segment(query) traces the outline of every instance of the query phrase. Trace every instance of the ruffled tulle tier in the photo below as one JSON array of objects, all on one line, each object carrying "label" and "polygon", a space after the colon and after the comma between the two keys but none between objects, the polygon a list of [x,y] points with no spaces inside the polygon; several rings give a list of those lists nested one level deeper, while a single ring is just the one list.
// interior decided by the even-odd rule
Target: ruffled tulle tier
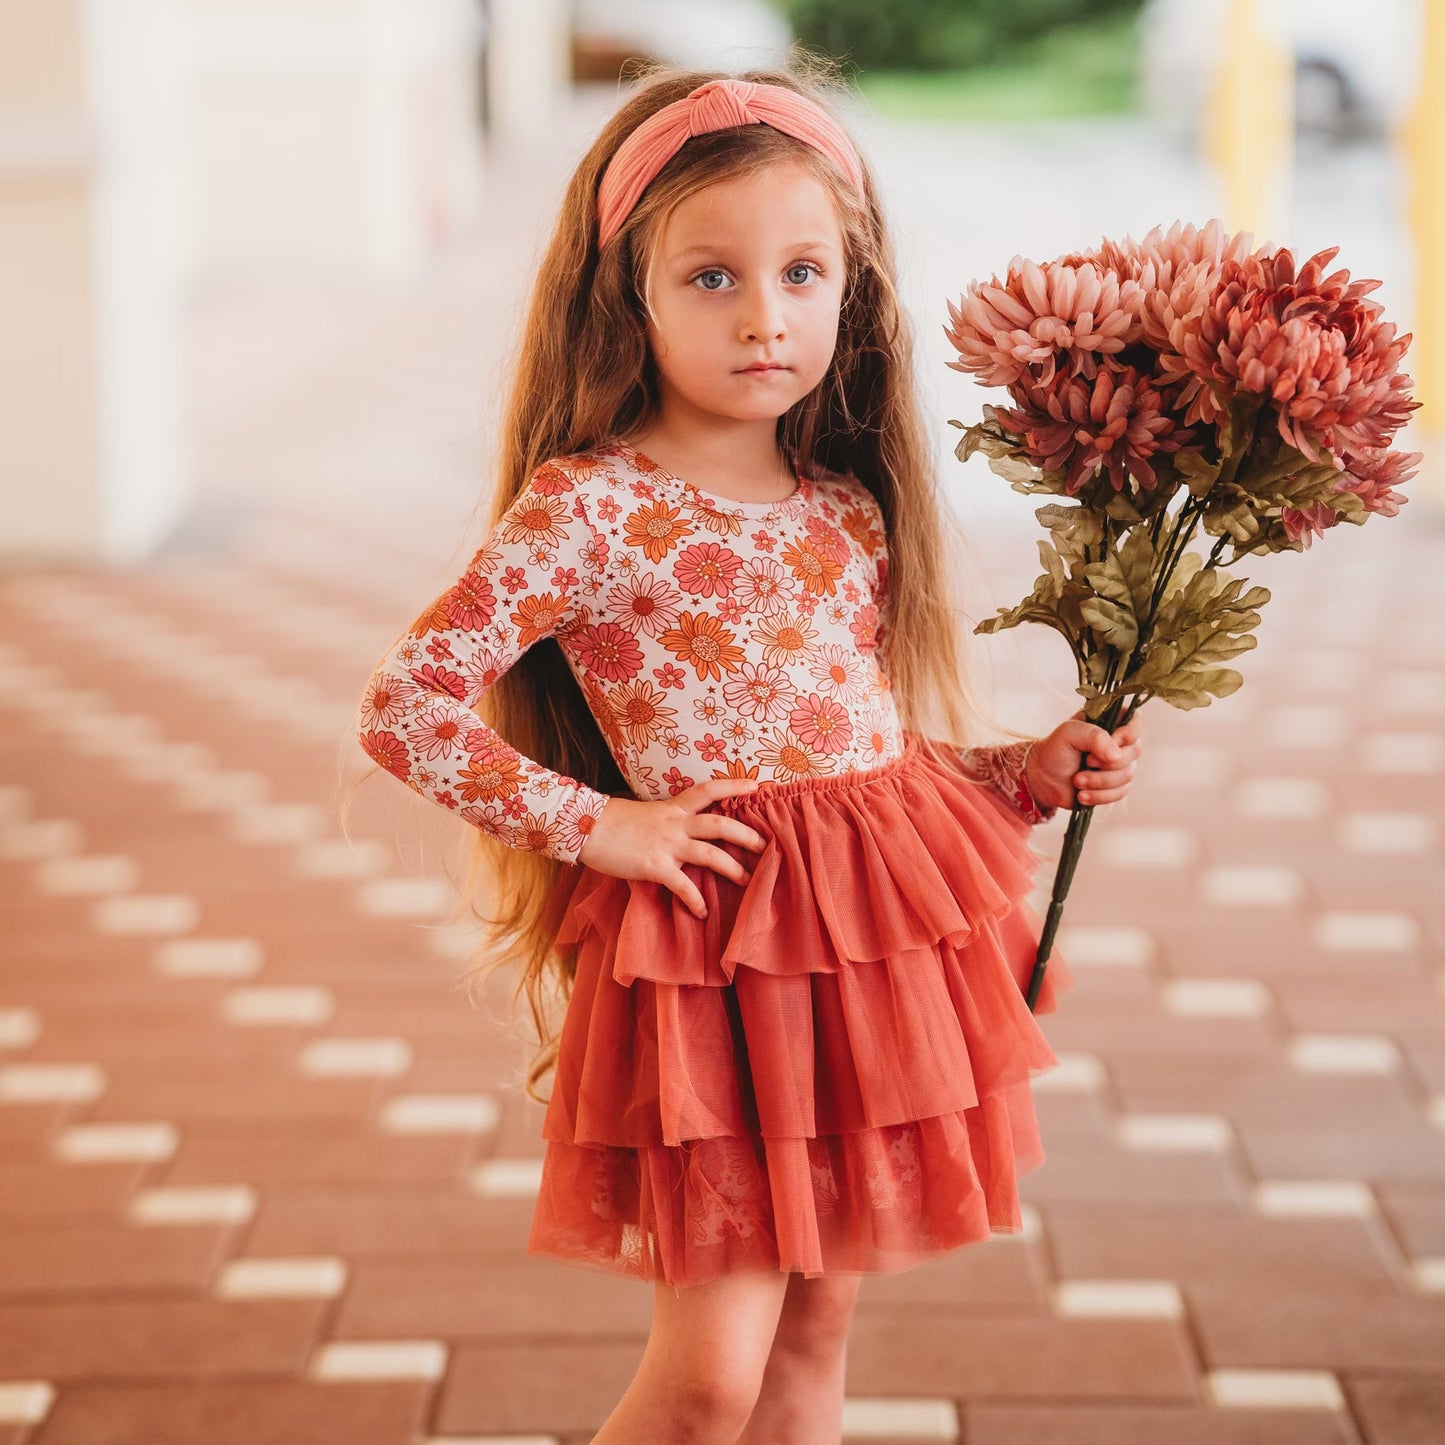
[{"label": "ruffled tulle tier", "polygon": [[[1025,903],[1037,864],[1028,824],[997,794],[921,750],[910,736],[904,755],[872,771],[766,787],[712,806],[752,825],[770,842],[762,854],[719,839],[754,875],[744,886],[703,865],[683,865],[708,904],[704,920],[663,884],[617,878],[583,867],[571,872],[556,944],[576,965],[543,1132],[547,1143],[528,1251],[631,1276],[685,1285],[756,1267],[822,1273],[893,1273],[946,1251],[1022,1227],[1016,1180],[1044,1161],[1028,1082],[1058,1063],[1024,997],[1038,942],[1038,921]],[[1050,1013],[1073,978],[1056,950],[1044,975],[1036,1012]]]}]

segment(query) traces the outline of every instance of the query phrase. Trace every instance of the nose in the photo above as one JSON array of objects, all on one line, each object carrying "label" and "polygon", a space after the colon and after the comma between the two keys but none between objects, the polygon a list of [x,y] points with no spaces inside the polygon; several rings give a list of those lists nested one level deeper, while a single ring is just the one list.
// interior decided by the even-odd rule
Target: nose
[{"label": "nose", "polygon": [[773,287],[763,285],[752,288],[751,305],[746,308],[741,319],[740,336],[743,341],[768,344],[784,339],[786,332],[782,299]]}]

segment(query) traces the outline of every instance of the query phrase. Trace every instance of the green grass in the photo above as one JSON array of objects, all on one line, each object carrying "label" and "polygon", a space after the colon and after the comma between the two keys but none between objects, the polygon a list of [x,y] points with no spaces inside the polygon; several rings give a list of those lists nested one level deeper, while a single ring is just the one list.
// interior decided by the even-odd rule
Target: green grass
[{"label": "green grass", "polygon": [[877,114],[904,119],[998,121],[1132,113],[1136,108],[1137,45],[1133,15],[1123,15],[1084,25],[1061,27],[1016,50],[1005,62],[984,67],[941,71],[880,71],[860,73],[856,83]]}]

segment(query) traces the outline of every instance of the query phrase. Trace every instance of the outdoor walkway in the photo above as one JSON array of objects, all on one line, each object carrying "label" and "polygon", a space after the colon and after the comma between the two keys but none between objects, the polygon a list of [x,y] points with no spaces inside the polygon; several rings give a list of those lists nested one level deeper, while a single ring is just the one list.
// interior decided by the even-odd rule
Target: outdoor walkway
[{"label": "outdoor walkway", "polygon": [[[525,284],[527,230],[554,196],[576,141],[494,177],[515,227],[456,253],[413,293],[365,297],[340,288],[219,293],[198,304],[197,450],[205,495],[183,537],[145,568],[9,574],[0,596],[0,1445],[584,1445],[632,1376],[649,1325],[651,1289],[523,1255],[541,1149],[541,1109],[522,1095],[522,1028],[505,1032],[506,990],[478,1011],[456,989],[466,937],[448,926],[455,823],[382,775],[359,789],[344,839],[335,801],[366,768],[349,723],[373,660],[468,556],[463,537],[488,459],[481,418]],[[1432,1445],[1445,1439],[1445,632],[1445,528],[1414,504],[1247,573],[1274,589],[1240,694],[1197,713],[1145,710],[1147,753],[1131,798],[1095,820],[1060,940],[1079,983],[1043,1026],[1063,1065],[1035,1088],[1048,1161],[1023,1183],[1027,1230],[863,1288],[849,1355],[847,1438],[1002,1445]],[[979,464],[950,482],[1003,500],[978,507],[980,616],[1023,595],[1037,565],[1027,504]],[[1010,720],[1043,731],[1073,710],[1072,678],[1051,634],[977,639]],[[879,139],[900,192],[920,189],[904,158],[942,142],[893,130]],[[955,290],[984,265],[1007,266],[1010,240],[971,233]],[[946,372],[947,415],[976,415],[979,397]],[[1063,832],[1061,818],[1036,834],[1046,860]]]}]

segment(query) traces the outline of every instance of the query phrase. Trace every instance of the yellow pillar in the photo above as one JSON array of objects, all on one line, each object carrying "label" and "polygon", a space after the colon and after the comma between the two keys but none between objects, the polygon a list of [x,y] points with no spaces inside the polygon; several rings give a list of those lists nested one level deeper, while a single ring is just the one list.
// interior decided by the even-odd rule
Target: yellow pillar
[{"label": "yellow pillar", "polygon": [[1396,445],[1424,453],[1418,473],[1405,490],[1433,512],[1445,512],[1445,279],[1440,268],[1445,256],[1445,7],[1431,0],[1421,0],[1419,22],[1421,26],[1420,66],[1414,104],[1396,139],[1405,154],[1409,179],[1409,222],[1414,244],[1414,316],[1408,329],[1413,337],[1402,364],[1414,381],[1414,397],[1423,404]]},{"label": "yellow pillar", "polygon": [[1206,151],[1220,178],[1224,194],[1224,221],[1227,231],[1251,231],[1256,246],[1268,243],[1290,244],[1285,232],[1290,217],[1294,134],[1293,54],[1274,12],[1259,0],[1230,0],[1225,23],[1220,63],[1206,103],[1202,135]]}]

